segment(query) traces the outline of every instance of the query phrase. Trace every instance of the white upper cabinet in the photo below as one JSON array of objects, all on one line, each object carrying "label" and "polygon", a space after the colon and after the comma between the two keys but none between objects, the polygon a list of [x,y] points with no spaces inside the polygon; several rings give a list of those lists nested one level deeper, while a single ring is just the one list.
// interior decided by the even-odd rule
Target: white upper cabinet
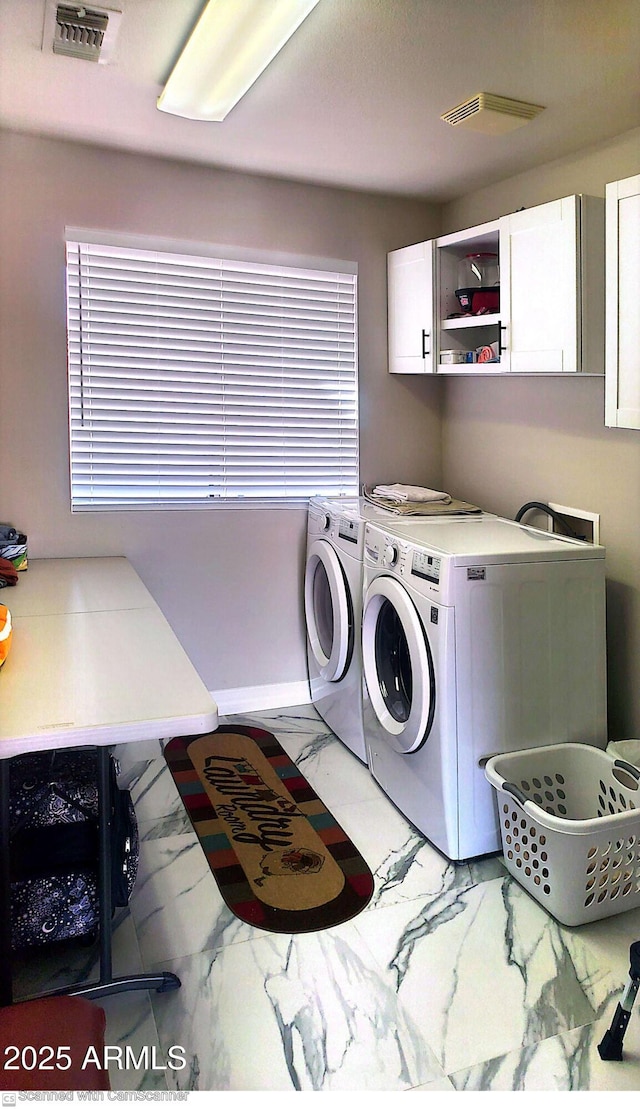
[{"label": "white upper cabinet", "polygon": [[506,326],[504,359],[510,371],[520,373],[578,373],[604,374],[604,204],[600,197],[570,196],[563,199],[511,214],[500,220],[501,312]]},{"label": "white upper cabinet", "polygon": [[576,372],[579,368],[580,279],[579,268],[579,197],[574,196],[506,216],[500,222],[501,312],[506,327],[504,361],[510,372],[543,373]]},{"label": "white upper cabinet", "polygon": [[[393,253],[389,257],[389,367],[392,372],[426,372],[469,374],[525,373],[529,374],[604,373],[604,199],[574,196],[514,213],[492,222]],[[474,266],[481,270],[470,313],[460,283],[473,280]],[[428,356],[422,356],[423,333],[427,337]]]},{"label": "white upper cabinet", "polygon": [[606,185],[606,354],[605,421],[606,426],[640,429],[640,175]]},{"label": "white upper cabinet", "polygon": [[388,256],[388,325],[389,371],[397,373],[429,373],[434,371],[434,266],[435,244],[431,241],[392,251]]}]

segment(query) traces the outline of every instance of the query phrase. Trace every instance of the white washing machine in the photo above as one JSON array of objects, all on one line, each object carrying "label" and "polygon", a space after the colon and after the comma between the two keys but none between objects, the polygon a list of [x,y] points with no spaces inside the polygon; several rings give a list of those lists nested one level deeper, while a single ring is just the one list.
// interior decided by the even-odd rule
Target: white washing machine
[{"label": "white washing machine", "polygon": [[413,519],[410,527],[365,525],[362,634],[363,720],[370,771],[394,804],[446,857],[457,862],[501,850],[497,803],[482,767],[492,754],[565,741],[578,741],[606,747],[605,550],[489,515],[459,519]]},{"label": "white washing machine", "polygon": [[304,594],[304,605],[307,634],[307,657],[311,699],[317,710],[336,735],[364,763],[367,759],[363,728],[362,705],[361,625],[364,528],[367,521],[395,521],[394,526],[403,526],[393,516],[361,497],[349,498],[312,498],[309,504]]}]

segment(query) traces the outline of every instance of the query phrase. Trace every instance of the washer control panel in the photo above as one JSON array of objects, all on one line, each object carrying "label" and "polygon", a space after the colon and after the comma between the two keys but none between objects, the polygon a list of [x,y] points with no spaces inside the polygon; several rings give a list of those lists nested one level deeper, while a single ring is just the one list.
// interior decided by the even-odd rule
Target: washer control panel
[{"label": "washer control panel", "polygon": [[388,567],[394,566],[398,563],[399,557],[399,551],[397,546],[391,543],[385,545],[382,558],[383,564]]},{"label": "washer control panel", "polygon": [[423,594],[441,600],[447,578],[447,559],[435,550],[413,544],[396,535],[390,534],[377,527],[367,524],[365,530],[364,553],[364,561],[366,565],[380,568],[411,584]]},{"label": "washer control panel", "polygon": [[426,551],[422,550],[414,550],[412,559],[411,572],[415,575],[435,584],[439,584],[441,575],[442,561],[440,557],[430,554]]}]

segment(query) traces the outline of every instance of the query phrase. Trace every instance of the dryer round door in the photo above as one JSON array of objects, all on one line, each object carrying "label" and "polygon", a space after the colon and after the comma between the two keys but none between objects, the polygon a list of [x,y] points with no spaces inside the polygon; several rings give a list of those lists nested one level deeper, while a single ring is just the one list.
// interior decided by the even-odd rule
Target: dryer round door
[{"label": "dryer round door", "polygon": [[329,682],[339,681],[344,675],[352,658],[354,635],[352,601],[340,561],[333,547],[323,540],[316,540],[309,548],[305,572],[305,616],[309,643],[322,677]]},{"label": "dryer round door", "polygon": [[383,575],[374,579],[366,591],[363,606],[362,646],[364,675],[371,705],[390,745],[399,753],[409,753],[417,750],[427,739],[432,727],[435,708],[435,681],[433,661],[427,637],[415,607],[403,586],[395,579]]}]

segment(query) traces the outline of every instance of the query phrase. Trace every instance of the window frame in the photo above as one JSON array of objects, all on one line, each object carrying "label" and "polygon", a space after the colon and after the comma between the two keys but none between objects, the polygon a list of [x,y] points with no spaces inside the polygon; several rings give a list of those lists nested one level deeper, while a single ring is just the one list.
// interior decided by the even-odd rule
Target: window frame
[{"label": "window frame", "polygon": [[[66,313],[68,348],[69,458],[70,501],[72,513],[126,511],[168,511],[216,508],[239,509],[278,507],[298,508],[313,496],[355,496],[359,491],[359,378],[358,355],[358,268],[356,263],[337,259],[182,240],[104,232],[66,226],[65,235],[67,290]],[[119,500],[114,496],[105,501],[74,495],[77,484],[74,480],[74,406],[72,390],[77,371],[72,365],[73,328],[71,324],[71,305],[69,243],[115,249],[146,252],[221,261],[230,265],[235,263],[304,271],[318,271],[327,275],[345,275],[345,280],[353,281],[352,337],[353,351],[350,372],[352,379],[349,395],[352,411],[351,419],[343,421],[350,430],[349,464],[346,468],[351,485],[339,493],[322,487],[317,490],[283,495],[256,493],[179,497],[170,499],[148,496],[144,498],[138,485],[138,499],[126,500],[126,487],[121,487]],[[253,430],[248,419],[243,425],[250,439]],[[177,448],[178,466],[184,465],[184,454],[181,459]],[[77,331],[80,335],[82,324],[77,324]],[[336,381],[342,378],[336,370]],[[286,475],[286,462],[281,472]],[[126,445],[126,434],[121,441]]]}]

